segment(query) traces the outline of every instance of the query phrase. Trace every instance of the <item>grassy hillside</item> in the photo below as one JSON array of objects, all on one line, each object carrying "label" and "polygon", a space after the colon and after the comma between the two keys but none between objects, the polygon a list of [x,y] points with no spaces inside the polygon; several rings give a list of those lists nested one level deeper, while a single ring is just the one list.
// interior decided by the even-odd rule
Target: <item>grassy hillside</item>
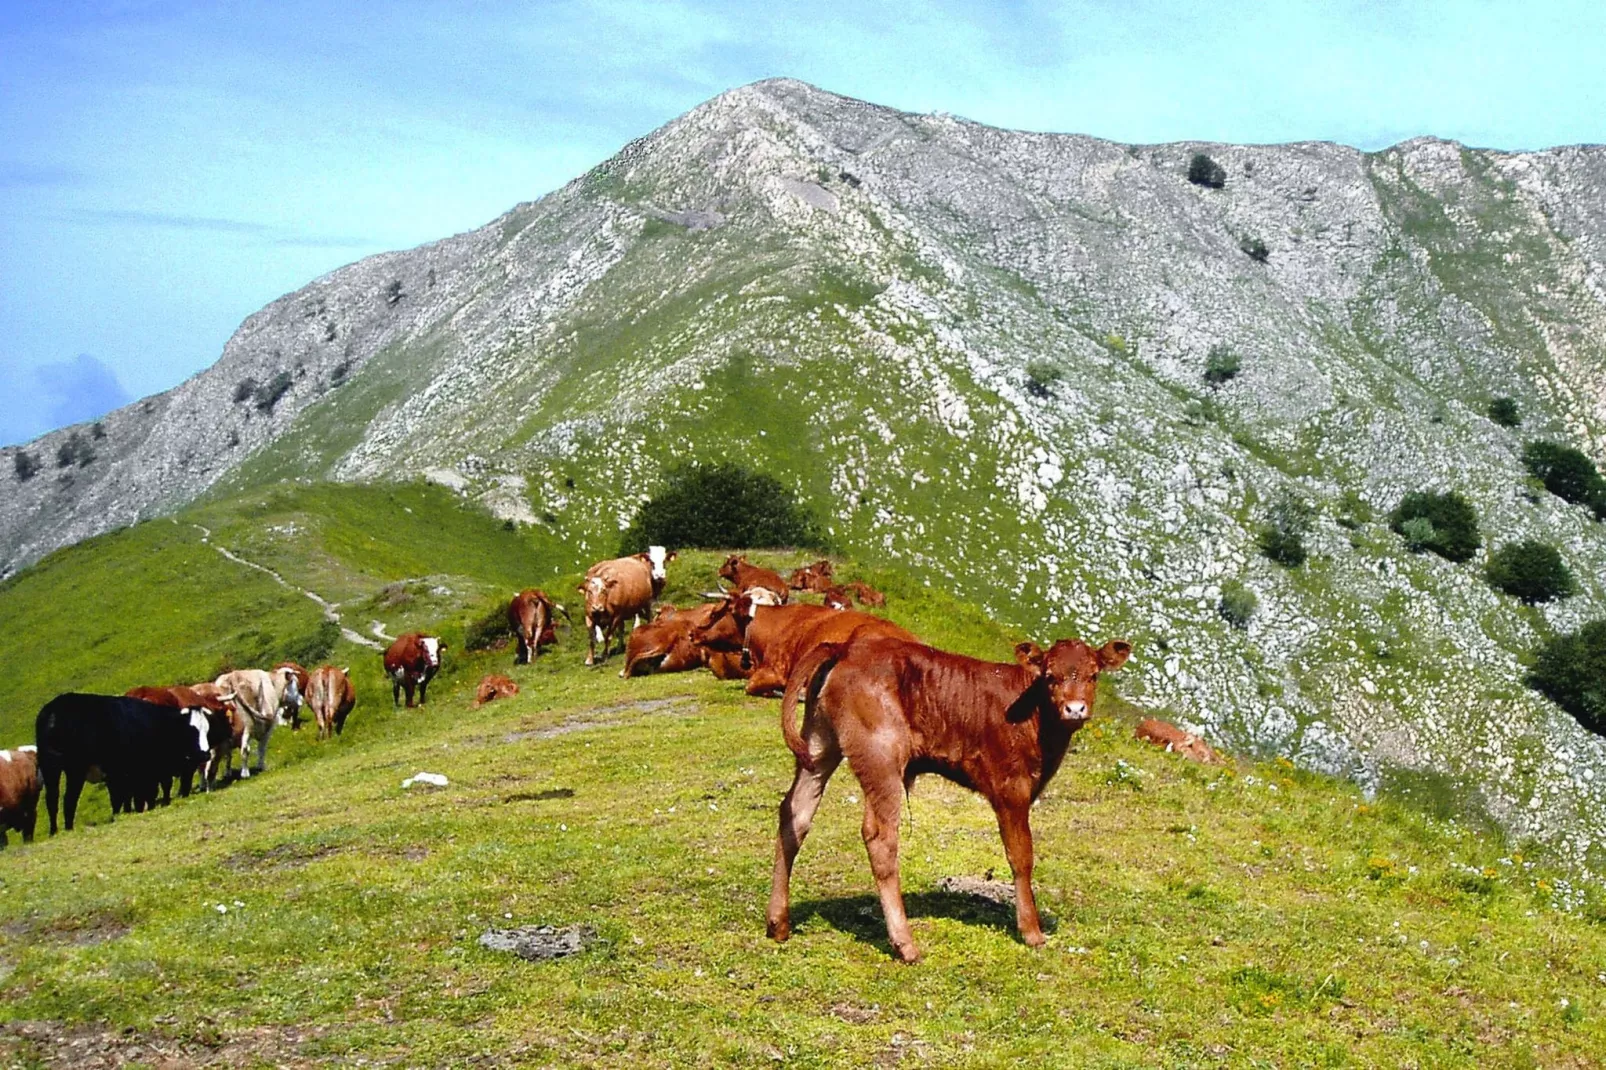
[{"label": "grassy hillside", "polygon": [[[578,574],[561,549],[496,524],[435,487],[282,488],[133,528],[66,551],[0,589],[0,610],[32,643],[0,685],[8,744],[54,690],[195,677],[244,652],[271,656],[320,636],[319,607],[261,573],[221,558],[195,529],[337,602],[347,627],[430,625],[453,644],[429,708],[393,713],[372,651],[338,640],[331,658],[355,664],[360,700],[346,735],[330,744],[276,732],[267,776],[108,826],[99,787],[79,831],[0,854],[0,1050],[16,1065],[82,1065],[86,1050],[139,1062],[300,1065],[378,1060],[453,1066],[483,1058],[537,1064],[665,1065],[727,1063],[999,1065],[1586,1066],[1606,1061],[1606,904],[1491,835],[1278,763],[1207,770],[1133,742],[1119,675],[1104,683],[1097,717],[1036,811],[1039,898],[1052,927],[1049,947],[1033,952],[1015,938],[1012,909],[938,883],[1009,873],[989,810],[971,794],[929,778],[916,786],[904,831],[903,876],[924,964],[901,968],[889,956],[858,831],[858,786],[845,769],[828,794],[794,881],[795,938],[780,948],[762,935],[776,805],[792,767],[776,727],[777,706],[702,675],[632,679],[582,667],[582,637],[571,631],[532,667],[512,667],[509,650],[465,651],[465,640],[512,587],[537,581],[566,598]],[[890,593],[889,614],[939,645],[1003,659],[1017,636],[942,592],[895,573],[857,572]],[[537,966],[480,949],[475,940],[488,925],[592,924],[600,940],[577,957]],[[686,602],[713,585],[718,553],[689,553],[673,566],[668,597]],[[471,683],[494,667],[523,685],[517,699],[470,710]],[[448,788],[402,790],[400,780],[420,770],[446,774]],[[764,562],[790,566],[798,555],[759,554]]]}]

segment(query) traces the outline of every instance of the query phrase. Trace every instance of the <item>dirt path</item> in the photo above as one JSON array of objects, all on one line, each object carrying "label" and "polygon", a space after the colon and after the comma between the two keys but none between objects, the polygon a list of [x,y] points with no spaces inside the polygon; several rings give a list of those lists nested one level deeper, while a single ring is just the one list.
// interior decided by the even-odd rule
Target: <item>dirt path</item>
[{"label": "dirt path", "polygon": [[[319,605],[325,619],[340,626],[342,636],[349,641],[376,650],[384,650],[386,646],[344,625],[338,610],[340,604],[331,602],[314,592],[292,584],[275,570],[241,557],[223,546],[212,542],[212,531],[202,525],[193,523],[190,525],[202,533],[201,541],[230,561],[266,574],[283,587],[300,594]],[[388,643],[393,638],[385,633],[380,622],[372,621],[369,627],[375,637]]]}]

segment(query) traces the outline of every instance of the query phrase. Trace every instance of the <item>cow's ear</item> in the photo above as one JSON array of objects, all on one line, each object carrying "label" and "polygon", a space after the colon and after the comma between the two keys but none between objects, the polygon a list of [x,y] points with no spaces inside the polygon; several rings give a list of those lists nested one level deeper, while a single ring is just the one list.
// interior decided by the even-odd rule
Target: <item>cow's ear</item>
[{"label": "cow's ear", "polygon": [[1043,669],[1044,653],[1040,647],[1034,642],[1027,641],[1015,645],[1014,652],[1017,662],[1023,667],[1040,673]]},{"label": "cow's ear", "polygon": [[1118,669],[1127,662],[1131,651],[1131,644],[1124,640],[1110,640],[1097,653],[1097,657],[1101,670],[1113,670]]},{"label": "cow's ear", "polygon": [[677,552],[672,550],[667,552],[665,559],[666,564],[670,561],[675,560],[678,556]]}]

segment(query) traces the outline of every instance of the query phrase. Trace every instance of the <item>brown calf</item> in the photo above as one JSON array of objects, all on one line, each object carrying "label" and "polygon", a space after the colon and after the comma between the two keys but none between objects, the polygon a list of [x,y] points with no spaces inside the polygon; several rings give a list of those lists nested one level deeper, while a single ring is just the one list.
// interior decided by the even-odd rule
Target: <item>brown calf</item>
[{"label": "brown calf", "polygon": [[305,703],[311,708],[318,730],[318,739],[325,740],[343,732],[343,725],[357,701],[354,688],[349,678],[349,669],[324,664],[311,674]]},{"label": "brown calf", "polygon": [[39,774],[36,746],[28,745],[8,750],[0,750],[0,848],[7,845],[6,829],[11,829],[21,833],[24,843],[32,843],[36,823],[38,798],[42,788],[42,782]]},{"label": "brown calf", "polygon": [[886,603],[886,598],[884,594],[869,585],[859,581],[849,581],[842,586],[857,599],[861,605],[872,607],[884,607]]},{"label": "brown calf", "polygon": [[[792,868],[827,783],[844,756],[861,784],[865,800],[862,830],[893,950],[907,963],[920,958],[904,909],[898,869],[899,822],[903,796],[920,773],[936,773],[982,794],[993,807],[1015,880],[1018,928],[1024,942],[1035,947],[1045,942],[1032,888],[1033,849],[1029,808],[1062,763],[1073,733],[1090,717],[1098,672],[1117,668],[1127,660],[1131,646],[1119,639],[1096,649],[1078,640],[1058,640],[1046,652],[1031,644],[1017,646],[1017,665],[987,662],[896,639],[872,638],[851,643],[819,645],[791,674],[782,705],[781,728],[796,761],[795,780],[782,802],[767,925],[769,936],[781,942],[790,936],[789,884]],[[793,719],[799,698],[807,702],[801,732]]]},{"label": "brown calf", "polygon": [[477,686],[473,708],[478,708],[496,699],[516,696],[520,690],[518,684],[505,675],[489,674],[483,677]]},{"label": "brown calf", "polygon": [[843,586],[833,586],[823,592],[823,604],[827,609],[840,610],[850,609],[854,606],[851,596]]},{"label": "brown calf", "polygon": [[526,589],[514,596],[509,605],[507,614],[509,625],[517,640],[516,664],[528,664],[534,659],[541,647],[555,643],[554,613],[562,613],[567,620],[567,610],[553,602],[542,590]]},{"label": "brown calf", "polygon": [[718,570],[718,575],[729,582],[735,594],[746,594],[758,589],[767,591],[774,596],[774,604],[784,604],[788,601],[789,589],[786,581],[776,571],[750,564],[741,555],[730,555]]},{"label": "brown calf", "polygon": [[788,579],[788,584],[791,589],[816,593],[826,593],[833,586],[833,566],[829,560],[821,559],[809,565],[796,568]]},{"label": "brown calf", "polygon": [[1149,718],[1139,722],[1135,730],[1135,738],[1151,743],[1200,763],[1209,764],[1224,764],[1224,759],[1200,737],[1162,720]]}]

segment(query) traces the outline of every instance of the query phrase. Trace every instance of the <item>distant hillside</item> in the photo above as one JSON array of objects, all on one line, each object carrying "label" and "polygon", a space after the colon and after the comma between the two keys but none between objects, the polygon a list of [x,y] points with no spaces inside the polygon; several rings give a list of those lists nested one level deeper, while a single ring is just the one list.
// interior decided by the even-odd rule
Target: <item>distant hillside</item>
[{"label": "distant hillside", "polygon": [[[1606,527],[1529,484],[1517,453],[1532,438],[1560,440],[1606,459],[1606,148],[1503,155],[1423,138],[1373,155],[1329,144],[1124,146],[1085,137],[1004,132],[942,115],[917,117],[778,80],[723,93],[566,187],[467,235],[354,264],[272,304],[245,323],[215,367],[172,392],[111,414],[87,464],[55,467],[65,431],[26,447],[45,469],[0,498],[0,552],[11,569],[86,535],[210,495],[219,501],[291,478],[372,482],[429,476],[582,556],[613,551],[620,525],[669,462],[692,457],[735,459],[779,476],[823,514],[844,550],[952,591],[1025,632],[1125,633],[1138,645],[1127,694],[1177,713],[1233,747],[1430,795],[1458,811],[1481,810],[1575,863],[1606,872],[1606,745],[1521,685],[1525,659],[1546,635],[1606,614]],[[1408,489],[1458,489],[1477,507],[1487,546],[1532,536],[1559,547],[1583,591],[1536,611],[1488,589],[1480,567],[1407,552],[1384,518]],[[1290,571],[1256,553],[1257,527],[1284,490],[1315,508],[1308,563]],[[1224,589],[1252,590],[1260,610],[1240,631],[1217,613]],[[1202,150],[1223,168],[1220,190],[1188,182],[1189,161]],[[1237,356],[1240,371],[1214,386],[1204,379],[1210,351]],[[1514,398],[1523,423],[1507,429],[1485,415],[1497,396]]]}]

